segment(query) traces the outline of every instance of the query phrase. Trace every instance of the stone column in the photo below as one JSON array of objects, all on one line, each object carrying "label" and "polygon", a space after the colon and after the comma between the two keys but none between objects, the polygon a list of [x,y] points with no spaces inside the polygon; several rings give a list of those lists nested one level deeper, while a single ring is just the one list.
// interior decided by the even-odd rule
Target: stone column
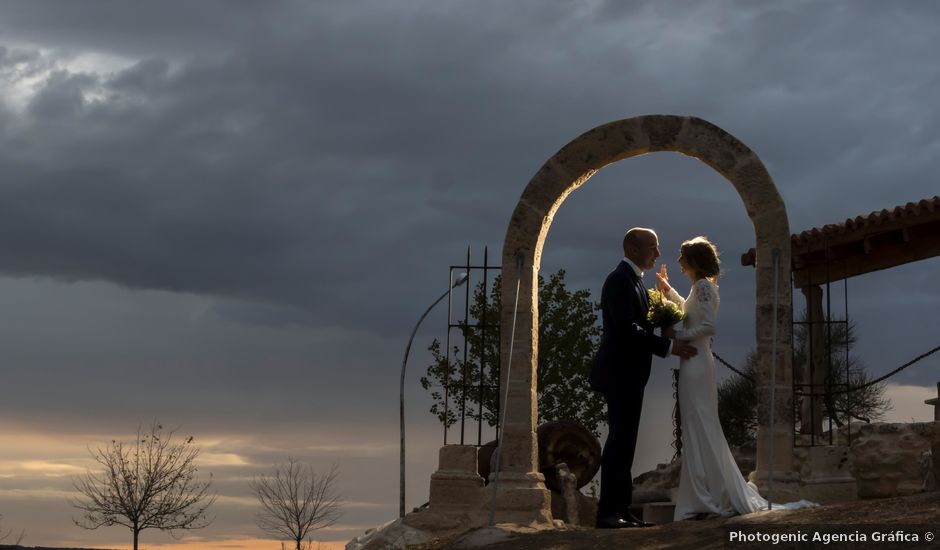
[{"label": "stone column", "polygon": [[[829,363],[825,344],[824,315],[822,302],[823,294],[821,287],[816,284],[802,288],[807,304],[807,321],[812,322],[807,327],[807,333],[808,337],[805,343],[805,352],[807,360],[801,379],[804,389],[808,393],[822,393],[825,389],[825,382],[829,367]],[[801,412],[802,418],[801,432],[818,437],[823,433],[823,399],[820,395],[815,397],[808,397],[803,400]]]},{"label": "stone column", "polygon": [[[535,524],[552,525],[550,492],[544,486],[544,477],[538,470],[536,427],[537,413],[537,392],[536,381],[538,338],[537,286],[538,260],[525,240],[514,241],[507,239],[503,250],[502,280],[500,399],[501,435],[495,523]],[[493,487],[497,474],[494,470],[489,477],[490,485],[484,500],[487,507],[491,506]],[[518,208],[510,224],[515,224],[535,212],[520,212]]]},{"label": "stone column", "polygon": [[[759,379],[757,388],[758,400],[757,468],[750,476],[766,497],[771,489],[770,498],[776,502],[798,500],[800,496],[799,477],[794,467],[793,444],[793,397],[791,356],[792,328],[791,320],[792,294],[789,242],[789,233],[785,236],[770,234],[763,237],[759,232],[756,253],[757,281],[756,304],[757,346]],[[774,250],[779,254],[775,289]],[[776,348],[776,362],[771,356]],[[775,292],[777,308],[774,316]]]},{"label": "stone column", "polygon": [[[934,410],[934,421],[940,421],[940,382],[937,383],[938,398],[934,398],[925,400],[925,404],[933,406]],[[940,461],[935,456],[935,461]]]}]

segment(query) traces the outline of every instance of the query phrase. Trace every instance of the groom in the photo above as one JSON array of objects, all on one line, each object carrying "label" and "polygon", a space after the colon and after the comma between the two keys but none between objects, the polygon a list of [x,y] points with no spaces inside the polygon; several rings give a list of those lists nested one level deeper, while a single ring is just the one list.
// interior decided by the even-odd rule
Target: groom
[{"label": "groom", "polygon": [[657,336],[647,320],[649,305],[647,293],[642,281],[643,270],[652,269],[660,254],[657,234],[650,229],[634,228],[626,232],[623,241],[624,258],[603,284],[601,302],[603,321],[603,334],[589,381],[593,389],[604,394],[607,404],[609,433],[603,449],[602,460],[600,498],[598,505],[597,528],[647,527],[653,524],[641,521],[630,513],[633,486],[631,470],[636,446],[644,389],[649,378],[653,353],[663,358],[670,354],[683,358],[693,357],[698,350],[687,342]]}]

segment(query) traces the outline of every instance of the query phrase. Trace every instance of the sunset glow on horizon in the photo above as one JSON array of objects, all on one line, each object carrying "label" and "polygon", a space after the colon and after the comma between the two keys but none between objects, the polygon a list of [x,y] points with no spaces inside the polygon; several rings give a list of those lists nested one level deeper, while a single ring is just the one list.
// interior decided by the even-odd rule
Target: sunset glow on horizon
[{"label": "sunset glow on horizon", "polygon": [[[133,431],[109,436],[102,434],[67,434],[44,433],[8,421],[0,425],[0,437],[5,443],[0,449],[0,496],[6,504],[0,510],[3,517],[3,530],[26,531],[23,544],[47,546],[122,549],[127,547],[131,532],[117,525],[87,532],[71,523],[77,512],[69,506],[69,501],[81,497],[72,484],[74,479],[88,472],[98,472],[102,466],[90,458],[89,450],[108,445],[112,439],[128,442],[134,439]],[[259,537],[228,535],[217,528],[221,516],[243,533],[261,532],[254,523],[260,505],[247,484],[256,474],[269,472],[273,464],[290,453],[281,449],[284,440],[296,437],[290,434],[267,433],[265,437],[252,437],[245,434],[197,434],[195,441],[202,444],[202,451],[197,463],[203,476],[211,474],[217,499],[209,514],[217,519],[205,529],[176,533],[183,537],[180,541],[154,528],[141,532],[141,542],[146,547],[173,550],[243,550],[280,549],[280,542]],[[323,469],[328,469],[338,456],[345,456],[346,475],[354,477],[356,461],[384,455],[393,456],[390,449],[368,447],[340,436],[320,440],[308,439],[310,447],[316,449]],[[311,534],[315,537],[328,539],[313,545],[324,550],[340,548],[376,524],[352,524],[342,518],[337,524]],[[342,507],[345,517],[355,518],[358,511],[381,510],[381,503],[345,498]],[[57,536],[39,531],[50,524],[50,517],[64,536]],[[30,523],[29,518],[37,510],[45,510],[44,521]],[[173,437],[179,440],[186,430],[181,430]],[[345,482],[341,466],[339,481]]]},{"label": "sunset glow on horizon", "polygon": [[[281,543],[284,542],[286,550],[294,550],[293,542],[280,541],[272,539],[253,539],[249,538],[237,539],[180,541],[175,543],[156,544],[147,542],[145,533],[141,538],[139,550],[281,550]],[[343,550],[347,541],[325,541],[313,540],[312,550]],[[132,547],[126,542],[106,544],[99,543],[94,550],[128,550]],[[62,541],[61,546],[77,545],[79,542]],[[22,544],[28,544],[28,540],[24,540]]]}]

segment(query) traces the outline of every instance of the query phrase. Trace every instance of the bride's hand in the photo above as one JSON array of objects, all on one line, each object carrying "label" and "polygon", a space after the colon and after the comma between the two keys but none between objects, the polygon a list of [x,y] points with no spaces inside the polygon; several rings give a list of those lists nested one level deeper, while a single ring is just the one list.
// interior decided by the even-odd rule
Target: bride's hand
[{"label": "bride's hand", "polygon": [[661,327],[661,336],[667,338],[674,338],[675,334],[675,331],[673,327],[669,326],[663,326],[665,327]]},{"label": "bride's hand", "polygon": [[665,264],[661,264],[661,269],[656,275],[658,282],[658,289],[660,292],[667,293],[671,290],[668,280],[667,268]]}]

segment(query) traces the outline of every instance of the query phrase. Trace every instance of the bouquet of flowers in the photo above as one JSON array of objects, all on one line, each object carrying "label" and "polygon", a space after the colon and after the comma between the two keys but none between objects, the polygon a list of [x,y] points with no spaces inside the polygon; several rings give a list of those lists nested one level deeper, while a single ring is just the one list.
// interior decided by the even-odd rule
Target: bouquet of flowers
[{"label": "bouquet of flowers", "polygon": [[675,303],[667,299],[663,293],[655,289],[649,289],[648,292],[650,307],[648,314],[648,320],[655,328],[670,327],[681,321],[684,317],[684,314],[679,306]]}]

